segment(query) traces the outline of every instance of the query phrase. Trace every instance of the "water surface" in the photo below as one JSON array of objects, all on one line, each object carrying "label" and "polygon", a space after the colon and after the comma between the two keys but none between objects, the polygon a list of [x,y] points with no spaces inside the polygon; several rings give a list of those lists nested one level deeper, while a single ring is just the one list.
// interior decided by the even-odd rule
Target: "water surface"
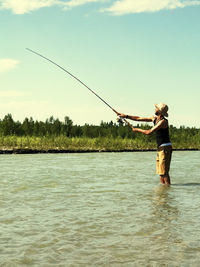
[{"label": "water surface", "polygon": [[200,250],[200,211],[199,207],[200,199],[200,151],[182,152],[175,151],[173,155],[171,173],[172,187],[167,187],[159,184],[159,178],[155,173],[156,152],[73,154],[0,155],[0,161],[1,167],[0,180],[0,266],[125,266],[199,266]]}]

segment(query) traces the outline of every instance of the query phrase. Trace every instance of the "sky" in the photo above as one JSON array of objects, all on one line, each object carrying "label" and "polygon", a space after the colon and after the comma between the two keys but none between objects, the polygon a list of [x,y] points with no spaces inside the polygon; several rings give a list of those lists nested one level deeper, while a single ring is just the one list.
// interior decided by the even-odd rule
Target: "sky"
[{"label": "sky", "polygon": [[35,120],[45,120],[52,115],[63,121],[65,116],[69,116],[75,124],[98,124],[102,121],[116,121],[116,114],[86,88],[70,76],[49,62],[25,49],[30,48],[54,61],[76,76],[98,94],[111,106],[118,111],[131,115],[148,117],[154,115],[154,103],[165,102],[169,107],[169,123],[177,127],[186,126],[200,128],[200,0],[73,0],[0,0],[0,119],[3,119],[6,114],[11,113],[14,119],[23,121],[25,117],[31,117]]}]

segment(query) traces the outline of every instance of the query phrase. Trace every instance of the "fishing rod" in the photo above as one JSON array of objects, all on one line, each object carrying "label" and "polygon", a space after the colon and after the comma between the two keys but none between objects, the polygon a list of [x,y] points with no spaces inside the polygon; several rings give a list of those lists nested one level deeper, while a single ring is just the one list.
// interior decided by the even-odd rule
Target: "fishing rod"
[{"label": "fishing rod", "polygon": [[[97,97],[113,111],[118,115],[120,114],[113,108],[102,98],[95,92],[90,88],[83,82],[78,78],[67,70],[55,62],[39,53],[31,49],[27,48],[25,49],[37,55],[38,56],[39,56],[53,64],[68,74],[79,82],[91,92]],[[120,121],[120,120],[125,122],[126,123],[132,128],[133,126],[125,119],[121,117],[120,118],[119,123]]]}]

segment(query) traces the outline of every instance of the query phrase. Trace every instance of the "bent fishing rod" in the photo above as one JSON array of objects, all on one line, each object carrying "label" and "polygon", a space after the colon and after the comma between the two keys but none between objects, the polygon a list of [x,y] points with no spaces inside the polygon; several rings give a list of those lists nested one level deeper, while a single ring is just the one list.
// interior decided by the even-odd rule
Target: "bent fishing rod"
[{"label": "bent fishing rod", "polygon": [[[67,70],[55,62],[39,53],[31,49],[27,48],[25,49],[48,61],[56,66],[68,74],[79,82],[91,92],[97,97],[113,111],[118,115],[120,114],[113,108],[103,99],[95,92],[90,88],[83,82],[78,78],[71,73]],[[126,123],[132,128],[133,126],[125,119],[121,117],[119,118],[124,121]]]}]

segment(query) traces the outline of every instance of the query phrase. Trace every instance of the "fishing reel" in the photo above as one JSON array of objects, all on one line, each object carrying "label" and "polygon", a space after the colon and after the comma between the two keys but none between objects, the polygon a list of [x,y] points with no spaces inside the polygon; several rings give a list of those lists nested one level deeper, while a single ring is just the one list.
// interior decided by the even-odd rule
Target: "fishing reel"
[{"label": "fishing reel", "polygon": [[119,124],[119,125],[123,125],[124,123],[124,122],[123,118],[119,116],[120,117],[116,117],[118,118],[116,119]]}]

